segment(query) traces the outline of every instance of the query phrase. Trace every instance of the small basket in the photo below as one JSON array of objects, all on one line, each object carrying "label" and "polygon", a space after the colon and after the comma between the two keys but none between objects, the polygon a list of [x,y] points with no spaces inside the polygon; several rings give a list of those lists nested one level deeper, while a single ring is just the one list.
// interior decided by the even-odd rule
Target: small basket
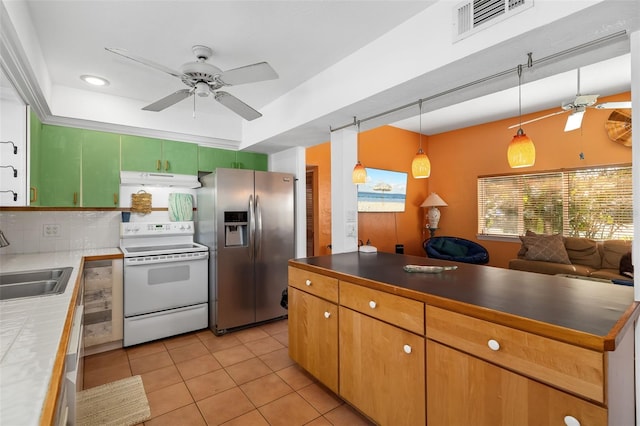
[{"label": "small basket", "polygon": [[152,208],[152,195],[143,190],[141,190],[136,193],[131,195],[131,212],[143,214],[147,214],[151,212]]}]

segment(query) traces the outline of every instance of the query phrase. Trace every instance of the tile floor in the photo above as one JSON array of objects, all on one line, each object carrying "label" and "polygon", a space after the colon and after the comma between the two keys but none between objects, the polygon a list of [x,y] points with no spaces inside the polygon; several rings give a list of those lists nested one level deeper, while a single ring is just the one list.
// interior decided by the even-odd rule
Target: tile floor
[{"label": "tile floor", "polygon": [[134,375],[141,375],[151,410],[151,417],[143,426],[172,425],[224,425],[228,426],[279,425],[293,426],[302,425],[339,425],[352,426],[373,424],[316,381],[293,362],[288,355],[287,321],[283,320],[217,337],[208,329],[162,340],[88,356],[84,365],[84,389],[89,388]]}]

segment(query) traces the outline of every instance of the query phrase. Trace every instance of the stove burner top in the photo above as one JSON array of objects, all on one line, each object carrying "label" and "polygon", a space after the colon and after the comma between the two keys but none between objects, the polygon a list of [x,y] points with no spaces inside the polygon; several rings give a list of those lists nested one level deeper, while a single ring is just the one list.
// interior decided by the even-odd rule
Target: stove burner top
[{"label": "stove burner top", "polygon": [[175,253],[184,253],[193,252],[208,251],[207,247],[199,244],[191,243],[187,243],[185,244],[171,244],[151,246],[137,246],[121,247],[126,257],[145,256],[165,255]]}]

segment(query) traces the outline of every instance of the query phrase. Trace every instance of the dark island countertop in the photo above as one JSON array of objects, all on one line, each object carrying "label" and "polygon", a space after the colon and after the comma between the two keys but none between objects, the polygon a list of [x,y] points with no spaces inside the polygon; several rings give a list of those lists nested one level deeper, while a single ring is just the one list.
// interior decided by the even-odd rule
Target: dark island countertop
[{"label": "dark island countertop", "polygon": [[[458,263],[421,257],[379,252],[375,253],[350,252],[325,256],[294,259],[289,261],[290,265],[390,293],[396,294],[450,310],[599,351],[612,351],[640,313],[640,304],[634,301],[634,289],[631,287],[579,279],[526,272],[487,266]],[[458,269],[435,274],[404,272],[403,267],[409,264],[443,266],[457,265]]]}]

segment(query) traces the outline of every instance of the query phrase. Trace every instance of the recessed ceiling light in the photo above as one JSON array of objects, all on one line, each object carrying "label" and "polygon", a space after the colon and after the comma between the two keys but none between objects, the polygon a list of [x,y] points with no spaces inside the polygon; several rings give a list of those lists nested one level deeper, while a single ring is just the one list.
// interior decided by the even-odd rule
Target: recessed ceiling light
[{"label": "recessed ceiling light", "polygon": [[91,85],[98,86],[105,86],[109,85],[109,81],[101,77],[94,76],[90,75],[84,75],[80,76],[80,78],[87,83]]}]

